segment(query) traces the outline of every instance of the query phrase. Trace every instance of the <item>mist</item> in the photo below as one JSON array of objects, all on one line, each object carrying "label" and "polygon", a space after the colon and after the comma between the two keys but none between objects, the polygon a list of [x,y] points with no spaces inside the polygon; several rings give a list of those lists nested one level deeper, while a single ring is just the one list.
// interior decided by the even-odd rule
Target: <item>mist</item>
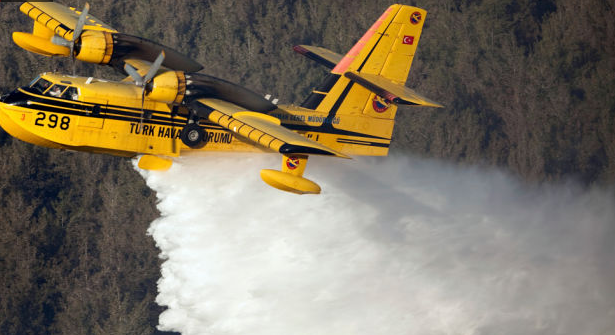
[{"label": "mist", "polygon": [[259,169],[281,166],[280,155],[215,154],[180,158],[168,172],[142,172],[149,186],[158,193],[160,216],[148,230],[161,251],[163,260],[157,303],[168,308],[160,317],[158,329],[177,331],[186,334],[613,334],[615,330],[615,193],[612,187],[584,189],[572,182],[555,185],[530,186],[502,172],[473,167],[460,167],[437,161],[405,157],[365,158],[351,160],[311,157],[305,176],[321,185],[323,194],[298,196],[273,189],[260,180]]}]

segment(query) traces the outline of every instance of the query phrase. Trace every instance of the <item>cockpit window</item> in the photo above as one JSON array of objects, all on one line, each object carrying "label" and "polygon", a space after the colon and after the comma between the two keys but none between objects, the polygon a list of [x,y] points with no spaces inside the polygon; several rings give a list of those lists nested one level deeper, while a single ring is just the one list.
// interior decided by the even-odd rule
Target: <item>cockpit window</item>
[{"label": "cockpit window", "polygon": [[61,85],[54,85],[44,94],[54,97],[59,97],[61,96],[63,91],[65,90],[67,86]]},{"label": "cockpit window", "polygon": [[61,98],[74,100],[78,100],[78,96],[79,97],[77,88],[73,87],[68,87],[68,89],[62,94]]},{"label": "cockpit window", "polygon": [[35,90],[35,92],[42,94],[44,92],[51,86],[51,83],[48,81],[44,79],[41,78],[35,82],[31,84],[31,88]]},{"label": "cockpit window", "polygon": [[38,76],[31,81],[28,85],[28,87],[32,87],[33,84],[37,82],[40,78],[40,75]]}]

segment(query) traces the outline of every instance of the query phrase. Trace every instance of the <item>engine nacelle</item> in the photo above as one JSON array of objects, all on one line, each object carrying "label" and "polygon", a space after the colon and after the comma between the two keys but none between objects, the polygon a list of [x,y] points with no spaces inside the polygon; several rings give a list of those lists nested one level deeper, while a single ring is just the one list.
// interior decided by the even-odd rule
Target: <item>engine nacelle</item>
[{"label": "engine nacelle", "polygon": [[167,103],[179,104],[184,98],[186,90],[186,82],[184,72],[180,71],[167,71],[155,76],[151,84],[151,90],[149,90],[147,95],[149,99]]},{"label": "engine nacelle", "polygon": [[75,47],[76,59],[86,62],[100,64],[108,64],[113,53],[113,41],[112,34],[104,31],[86,30],[81,34],[80,41]]}]

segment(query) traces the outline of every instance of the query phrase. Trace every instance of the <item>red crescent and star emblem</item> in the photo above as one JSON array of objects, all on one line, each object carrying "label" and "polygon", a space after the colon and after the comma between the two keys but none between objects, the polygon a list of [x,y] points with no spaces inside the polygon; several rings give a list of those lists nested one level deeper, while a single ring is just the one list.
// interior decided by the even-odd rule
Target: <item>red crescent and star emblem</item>
[{"label": "red crescent and star emblem", "polygon": [[414,40],[414,36],[405,35],[402,42],[404,44],[412,45]]},{"label": "red crescent and star emblem", "polygon": [[373,100],[372,104],[373,108],[376,112],[381,113],[385,112],[389,107],[390,106],[390,102],[383,98],[377,95],[376,95]]},{"label": "red crescent and star emblem", "polygon": [[417,11],[417,12],[412,13],[412,15],[410,17],[410,22],[415,25],[421,22],[422,17],[421,13]]},{"label": "red crescent and star emblem", "polygon": [[288,169],[292,170],[296,169],[299,165],[300,163],[299,158],[295,157],[288,157],[286,161],[286,165]]}]

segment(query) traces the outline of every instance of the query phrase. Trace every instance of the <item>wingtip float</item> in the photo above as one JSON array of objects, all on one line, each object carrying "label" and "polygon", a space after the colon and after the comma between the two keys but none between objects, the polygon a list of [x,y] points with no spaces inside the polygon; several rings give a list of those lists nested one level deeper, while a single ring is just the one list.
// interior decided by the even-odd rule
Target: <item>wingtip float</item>
[{"label": "wingtip float", "polygon": [[318,194],[322,190],[316,183],[303,177],[309,154],[347,158],[352,155],[386,156],[388,152],[398,104],[438,107],[442,106],[405,86],[426,15],[423,9],[402,5],[393,5],[384,12],[347,54],[342,55],[321,47],[301,45],[293,47],[295,51],[329,68],[330,72],[321,85],[314,89],[301,105],[279,105],[239,85],[198,72],[202,67],[199,63],[170,48],[142,38],[121,33],[90,15],[88,5],[81,11],[51,2],[25,2],[19,9],[34,21],[32,33],[14,32],[13,39],[17,45],[28,51],[48,56],[63,56],[86,62],[111,66],[128,75],[122,82],[45,72],[27,86],[18,88],[0,100],[0,125],[14,137],[42,146],[131,157],[141,155],[138,165],[142,169],[165,170],[172,166],[172,158],[194,151],[276,152],[282,154],[282,170],[261,170],[261,178],[268,184],[278,189],[298,194]]}]

